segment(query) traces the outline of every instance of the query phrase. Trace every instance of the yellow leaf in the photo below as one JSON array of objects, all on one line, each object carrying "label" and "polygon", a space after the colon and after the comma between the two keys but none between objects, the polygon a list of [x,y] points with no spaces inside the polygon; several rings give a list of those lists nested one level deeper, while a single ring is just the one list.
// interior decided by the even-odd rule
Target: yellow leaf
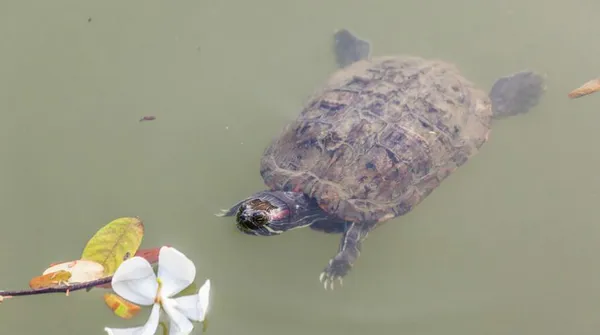
[{"label": "yellow leaf", "polygon": [[[104,267],[100,264],[96,262],[87,260],[74,260],[76,261],[64,262],[53,265],[44,271],[42,275],[49,275],[55,273],[61,273],[65,272],[69,273],[69,277],[64,281],[68,283],[82,283],[102,278],[104,275]],[[63,274],[60,278],[64,278],[67,274]]]},{"label": "yellow leaf", "polygon": [[116,315],[124,319],[130,319],[139,313],[141,308],[137,305],[132,303],[117,295],[110,293],[105,293],[104,296],[104,300],[106,304],[114,313]]},{"label": "yellow leaf", "polygon": [[72,277],[72,273],[65,270],[61,270],[54,272],[46,273],[40,276],[34,277],[29,283],[30,288],[37,289],[67,285],[68,280]]},{"label": "yellow leaf", "polygon": [[104,266],[104,275],[109,276],[113,274],[121,263],[127,258],[136,253],[141,243],[144,232],[144,227],[142,221],[136,217],[122,217],[111,222],[99,230],[88,242],[83,251],[81,259],[94,261]]}]

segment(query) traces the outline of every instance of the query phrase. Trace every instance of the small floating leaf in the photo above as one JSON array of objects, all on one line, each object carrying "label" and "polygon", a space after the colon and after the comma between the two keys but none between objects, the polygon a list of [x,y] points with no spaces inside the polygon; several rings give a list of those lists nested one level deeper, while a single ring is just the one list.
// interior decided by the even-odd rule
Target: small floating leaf
[{"label": "small floating leaf", "polygon": [[104,300],[106,304],[114,313],[116,315],[124,319],[130,319],[138,314],[141,308],[137,305],[132,303],[117,295],[110,293],[105,293],[104,296]]},{"label": "small floating leaf", "polygon": [[593,79],[583,84],[583,85],[572,91],[568,94],[568,97],[572,99],[578,98],[587,95],[591,94],[595,92],[600,91],[600,79]]},{"label": "small floating leaf", "polygon": [[84,249],[81,259],[94,261],[104,266],[104,276],[112,275],[127,256],[135,254],[141,243],[144,232],[144,227],[142,221],[136,217],[122,217],[111,222],[99,230],[88,242]]},{"label": "small floating leaf", "polygon": [[29,284],[30,288],[35,289],[39,289],[43,288],[54,287],[63,285],[68,284],[68,280],[72,277],[72,273],[68,271],[64,270],[59,270],[59,271],[47,273],[40,276],[35,277],[30,280]]}]

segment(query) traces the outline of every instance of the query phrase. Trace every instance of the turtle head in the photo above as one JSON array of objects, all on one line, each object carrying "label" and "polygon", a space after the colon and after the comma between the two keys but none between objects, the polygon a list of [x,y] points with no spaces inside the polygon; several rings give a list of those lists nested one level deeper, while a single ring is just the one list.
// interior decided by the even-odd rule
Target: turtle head
[{"label": "turtle head", "polygon": [[250,235],[269,236],[278,235],[288,230],[307,226],[313,223],[303,219],[306,217],[304,213],[308,206],[309,200],[303,193],[295,192],[265,191],[260,191],[240,203],[235,215],[238,229],[242,232]]}]

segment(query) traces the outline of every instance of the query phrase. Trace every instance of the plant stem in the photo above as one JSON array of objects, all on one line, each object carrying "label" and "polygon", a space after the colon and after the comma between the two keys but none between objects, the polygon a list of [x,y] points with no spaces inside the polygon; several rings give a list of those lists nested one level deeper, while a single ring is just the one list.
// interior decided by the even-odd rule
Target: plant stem
[{"label": "plant stem", "polygon": [[50,287],[38,289],[25,290],[9,291],[0,291],[0,297],[28,296],[33,295],[53,293],[63,293],[81,290],[84,289],[90,289],[93,287],[110,283],[112,279],[112,276],[110,276],[91,281],[69,285],[62,285],[54,287]]}]

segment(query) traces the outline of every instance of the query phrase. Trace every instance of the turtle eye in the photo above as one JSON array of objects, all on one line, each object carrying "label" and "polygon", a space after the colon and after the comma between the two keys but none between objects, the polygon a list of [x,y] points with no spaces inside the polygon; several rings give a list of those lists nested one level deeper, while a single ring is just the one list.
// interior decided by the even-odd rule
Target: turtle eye
[{"label": "turtle eye", "polygon": [[260,211],[249,210],[247,206],[242,206],[237,214],[237,221],[239,226],[245,229],[250,230],[255,230],[269,223],[269,218],[266,212]]},{"label": "turtle eye", "polygon": [[257,227],[259,227],[267,224],[268,223],[268,219],[266,215],[262,214],[256,214],[253,216],[253,220]]}]

